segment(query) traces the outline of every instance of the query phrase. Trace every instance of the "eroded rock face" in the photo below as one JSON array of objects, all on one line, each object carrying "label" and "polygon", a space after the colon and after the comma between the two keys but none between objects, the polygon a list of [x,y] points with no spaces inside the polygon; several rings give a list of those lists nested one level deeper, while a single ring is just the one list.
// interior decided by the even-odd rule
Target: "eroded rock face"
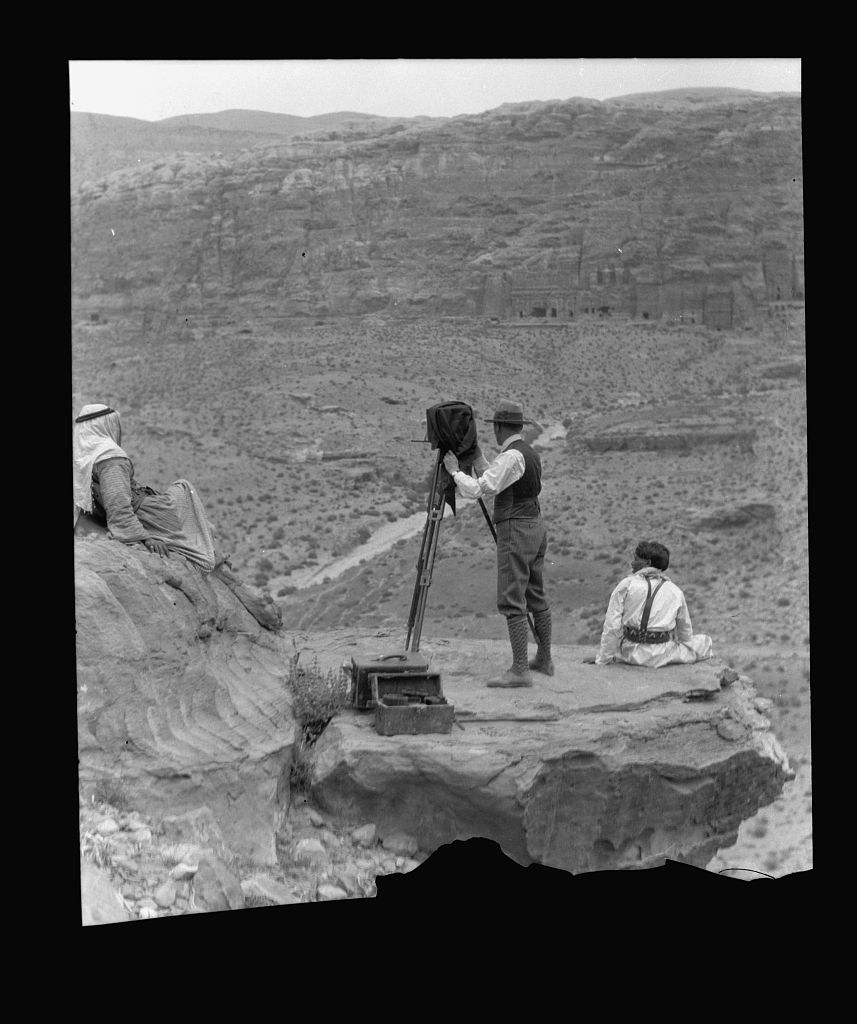
[{"label": "eroded rock face", "polygon": [[[72,198],[74,296],[91,312],[128,307],[166,308],[178,302],[186,315],[241,309],[293,317],[359,316],[381,311],[394,315],[528,315],[556,304],[563,319],[569,302],[581,312],[649,316],[690,313],[719,324],[700,296],[707,287],[727,301],[727,326],[764,300],[802,294],[801,97],[743,94],[703,108],[695,102],[666,106],[578,99],[506,106],[476,115],[338,131],[232,152],[209,152],[209,142],[185,139],[168,155],[169,138],[138,146],[123,169],[102,161],[99,178],[80,183]],[[138,327],[161,335],[173,329],[171,316],[152,314]]]},{"label": "eroded rock face", "polygon": [[106,778],[121,785],[128,804],[150,815],[176,815],[205,805],[210,808],[230,849],[262,864],[275,863],[274,835],[279,815],[288,802],[288,776],[295,728],[287,685],[288,654],[279,635],[263,628],[221,579],[203,575],[177,556],[163,559],[137,546],[128,546],[94,535],[75,537],[75,597],[80,782],[84,788]]},{"label": "eroded rock face", "polygon": [[[484,837],[496,840],[508,855],[523,864],[536,862],[574,872],[658,866],[668,858],[704,867],[719,848],[735,843],[740,823],[776,798],[793,771],[755,702],[750,680],[727,673],[718,661],[655,670],[581,664],[589,650],[573,647],[554,649],[555,677],[537,676],[534,688],[502,691],[485,688],[485,679],[508,654],[497,641],[455,641],[455,649],[439,644],[421,648],[441,674],[444,694],[455,705],[458,723],[450,735],[380,736],[373,730],[373,712],[352,712],[336,719],[317,742],[313,797],[321,807],[343,817],[377,822],[381,834],[405,830],[428,852],[457,839]],[[367,643],[353,643],[362,654],[375,655]]]}]

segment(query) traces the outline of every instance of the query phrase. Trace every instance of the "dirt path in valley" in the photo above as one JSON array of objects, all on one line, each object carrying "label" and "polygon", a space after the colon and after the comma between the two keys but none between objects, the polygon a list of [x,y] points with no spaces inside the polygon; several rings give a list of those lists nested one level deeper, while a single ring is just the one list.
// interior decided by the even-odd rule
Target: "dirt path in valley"
[{"label": "dirt path in valley", "polygon": [[[426,512],[422,511],[391,523],[385,523],[364,543],[347,554],[317,566],[310,566],[294,571],[289,577],[277,577],[269,580],[269,589],[273,592],[285,584],[304,589],[323,582],[326,578],[335,579],[348,570],[385,552],[400,540],[416,536],[425,528]],[[535,447],[540,448],[548,447],[555,441],[565,439],[568,429],[560,422],[546,427],[536,440]],[[458,498],[461,507],[476,505],[475,501]]]},{"label": "dirt path in valley", "polygon": [[[334,579],[363,561],[367,561],[386,551],[401,539],[406,539],[416,535],[424,528],[426,521],[426,512],[419,512],[391,523],[385,523],[364,543],[345,555],[318,566],[311,566],[295,571],[288,577],[283,577],[283,581],[303,590],[321,582],[326,578]],[[274,585],[279,581],[273,580],[270,585]]]}]

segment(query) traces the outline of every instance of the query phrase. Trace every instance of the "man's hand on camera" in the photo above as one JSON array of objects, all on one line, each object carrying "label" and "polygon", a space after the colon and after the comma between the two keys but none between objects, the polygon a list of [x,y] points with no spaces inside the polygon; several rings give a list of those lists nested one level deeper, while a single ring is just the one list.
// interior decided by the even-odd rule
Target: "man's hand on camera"
[{"label": "man's hand on camera", "polygon": [[460,470],[458,459],[450,450],[443,457],[443,462],[446,469],[451,475]]}]

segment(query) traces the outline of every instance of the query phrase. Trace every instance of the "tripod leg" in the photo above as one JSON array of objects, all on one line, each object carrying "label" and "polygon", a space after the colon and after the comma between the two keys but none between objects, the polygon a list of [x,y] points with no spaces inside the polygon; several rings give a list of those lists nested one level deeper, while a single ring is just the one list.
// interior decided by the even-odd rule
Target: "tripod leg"
[{"label": "tripod leg", "polygon": [[424,616],[437,548],[437,543],[444,507],[442,503],[438,508],[432,509],[430,521],[432,528],[429,540],[429,551],[418,584],[420,590],[414,628],[412,650],[418,650]]},{"label": "tripod leg", "polygon": [[416,618],[421,590],[420,583],[425,563],[426,553],[430,545],[429,541],[431,521],[427,518],[423,533],[420,553],[416,567],[417,572],[408,619],[408,630],[405,650],[409,649],[411,636]]},{"label": "tripod leg", "polygon": [[[405,650],[418,650],[419,641],[427,596],[427,588],[430,583],[432,567],[436,551],[437,535],[439,520],[443,513],[443,495],[439,497],[440,516],[437,515],[438,493],[442,460],[442,455],[439,450],[427,503],[427,519],[423,534],[421,549],[417,565],[417,573],[409,616]],[[412,639],[414,644],[411,648]]]}]

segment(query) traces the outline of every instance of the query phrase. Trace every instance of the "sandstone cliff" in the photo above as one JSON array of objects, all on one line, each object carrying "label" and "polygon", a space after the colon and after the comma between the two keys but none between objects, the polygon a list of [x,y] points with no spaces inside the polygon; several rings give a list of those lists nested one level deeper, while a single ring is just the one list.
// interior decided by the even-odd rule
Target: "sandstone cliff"
[{"label": "sandstone cliff", "polygon": [[228,586],[214,575],[203,576],[181,558],[164,559],[141,548],[112,542],[98,532],[74,536],[75,608],[78,706],[79,775],[82,788],[91,790],[101,780],[120,782],[127,802],[138,811],[159,816],[181,814],[204,805],[210,807],[230,849],[260,863],[275,863],[275,831],[289,798],[288,778],[295,732],[290,696],[286,687],[287,659],[281,638],[262,626]]},{"label": "sandstone cliff", "polygon": [[128,168],[90,161],[94,176],[76,187],[72,201],[73,277],[76,306],[83,315],[123,311],[143,332],[179,336],[222,316],[321,317],[372,313],[576,317],[599,313],[658,317],[666,313],[723,327],[743,320],[763,301],[803,297],[803,243],[800,97],[723,91],[702,101],[674,96],[513,104],[480,114],[435,121],[368,122],[213,154],[204,142],[151,159],[151,148]]},{"label": "sandstone cliff", "polygon": [[[669,858],[704,866],[719,848],[733,843],[741,822],[775,799],[792,773],[749,682],[716,662],[655,672],[581,665],[581,648],[557,648],[557,675],[524,692],[499,693],[484,688],[484,677],[506,649],[494,641],[436,641],[424,645],[458,715],[451,735],[381,737],[373,731],[371,714],[347,710],[335,718],[315,745],[310,778],[312,800],[345,828],[372,823],[381,837],[406,832],[428,853],[453,839],[481,836],[497,840],[510,857],[573,871],[654,866]],[[75,537],[79,772],[83,791],[106,779],[120,780],[129,806],[163,821],[205,810],[226,849],[252,863],[274,865],[290,801],[289,777],[296,734],[286,681],[290,649],[281,635],[264,630],[217,577],[203,577],[183,563],[93,536]],[[396,645],[388,639],[339,632],[301,637],[323,665]]]}]

